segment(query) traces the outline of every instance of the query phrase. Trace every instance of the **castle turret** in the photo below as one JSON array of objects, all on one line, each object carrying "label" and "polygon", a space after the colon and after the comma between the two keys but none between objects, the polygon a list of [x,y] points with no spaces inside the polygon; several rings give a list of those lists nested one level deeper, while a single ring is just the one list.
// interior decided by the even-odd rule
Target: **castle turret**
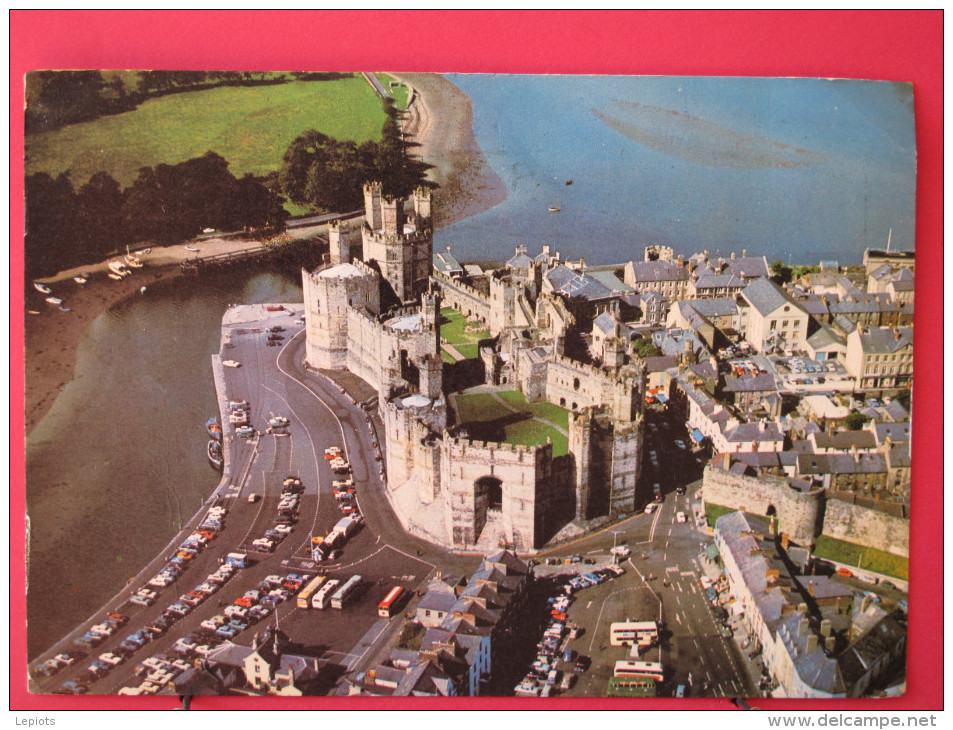
[{"label": "castle turret", "polygon": [[377,183],[369,183],[364,186],[365,200],[365,222],[362,228],[362,258],[368,263],[375,262],[384,280],[393,291],[398,301],[405,304],[414,302],[427,290],[433,256],[433,236],[430,218],[429,191],[414,191],[415,214],[410,222],[404,214],[404,199],[383,195],[381,185]]},{"label": "castle turret", "polygon": [[328,232],[330,255],[330,263],[334,265],[342,263],[350,263],[351,258],[350,253],[349,228],[339,219],[328,222]]}]

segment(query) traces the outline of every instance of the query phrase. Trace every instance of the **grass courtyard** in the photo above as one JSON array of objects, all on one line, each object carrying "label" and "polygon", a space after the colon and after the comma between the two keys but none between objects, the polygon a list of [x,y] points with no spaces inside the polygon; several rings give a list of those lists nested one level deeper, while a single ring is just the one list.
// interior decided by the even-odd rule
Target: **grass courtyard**
[{"label": "grass courtyard", "polygon": [[552,440],[554,456],[568,454],[568,437],[559,430],[568,428],[568,411],[547,403],[527,403],[520,391],[507,391],[499,393],[482,393],[458,394],[454,398],[459,423],[466,428],[473,439],[529,446],[545,443],[548,438]]},{"label": "grass courtyard", "polygon": [[[479,341],[491,337],[489,332],[480,321],[469,321],[456,309],[446,307],[441,309],[440,337],[460,353],[464,359],[473,359],[479,356]],[[456,358],[449,352],[442,350],[445,362],[455,362]]]},{"label": "grass courtyard", "polygon": [[873,548],[867,547],[821,535],[816,539],[814,555],[817,557],[842,563],[856,567],[860,569],[888,575],[904,580],[908,580],[909,560],[900,556]]},{"label": "grass courtyard", "polygon": [[316,129],[336,139],[360,142],[380,139],[385,116],[378,96],[362,76],[326,81],[296,81],[274,86],[244,87],[224,87],[173,94],[148,100],[136,110],[25,137],[25,173],[47,172],[54,176],[69,169],[74,188],[84,184],[95,172],[106,171],[124,187],[134,182],[141,167],[182,162],[212,150],[230,162],[230,171],[238,177],[248,173],[261,176],[279,168],[288,145],[305,130]]}]

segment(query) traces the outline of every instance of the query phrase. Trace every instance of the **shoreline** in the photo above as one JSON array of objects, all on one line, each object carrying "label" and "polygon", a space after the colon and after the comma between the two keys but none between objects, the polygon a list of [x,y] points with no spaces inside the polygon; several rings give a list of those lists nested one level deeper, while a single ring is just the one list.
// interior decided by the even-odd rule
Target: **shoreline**
[{"label": "shoreline", "polygon": [[[132,270],[134,274],[118,281],[107,278],[107,261],[62,271],[52,277],[41,279],[73,311],[61,312],[28,282],[24,281],[24,392],[25,430],[27,437],[49,411],[61,391],[75,376],[79,345],[88,326],[100,315],[146,286],[181,276],[179,265],[187,259],[259,247],[261,243],[210,238],[193,243],[202,250],[199,254],[186,251],[183,244],[166,247],[153,247],[152,253],[141,256],[145,268]],[[469,100],[458,88],[441,76],[428,73],[393,74],[415,89],[414,99],[405,119],[405,135],[417,147],[414,156],[431,159],[430,179],[441,186],[434,192],[435,228],[443,228],[494,207],[507,198],[505,185],[483,156],[472,130],[472,108]],[[90,272],[86,285],[76,284],[71,278],[81,272]],[[291,232],[296,238],[307,233],[302,229]],[[39,311],[38,315],[27,314],[28,310]]]}]

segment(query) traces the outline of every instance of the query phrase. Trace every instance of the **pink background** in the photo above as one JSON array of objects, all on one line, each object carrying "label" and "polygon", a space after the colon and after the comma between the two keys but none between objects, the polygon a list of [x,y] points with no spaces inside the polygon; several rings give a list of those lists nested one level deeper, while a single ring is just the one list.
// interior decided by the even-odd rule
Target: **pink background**
[{"label": "pink background", "polygon": [[[762,708],[887,711],[942,709],[942,531],[937,529],[942,507],[942,379],[942,10],[930,11],[622,11],[10,11],[11,174],[11,564],[10,709],[168,709],[178,704],[175,697],[127,698],[29,695],[26,685],[23,450],[23,267],[22,263],[23,177],[23,75],[33,69],[167,69],[490,72],[839,77],[913,81],[918,142],[916,323],[913,466],[908,691],[903,698],[873,701],[829,701],[757,700]],[[280,699],[199,697],[194,709],[388,709],[541,709],[539,702],[504,698],[436,700],[322,698]],[[545,709],[633,709],[731,709],[730,700],[591,700],[550,700]]]}]

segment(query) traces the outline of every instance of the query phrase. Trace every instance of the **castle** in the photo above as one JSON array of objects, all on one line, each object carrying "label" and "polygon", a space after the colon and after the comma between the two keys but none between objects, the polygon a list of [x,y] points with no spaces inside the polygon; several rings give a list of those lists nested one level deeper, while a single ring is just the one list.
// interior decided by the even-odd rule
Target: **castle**
[{"label": "castle", "polygon": [[[637,495],[642,458],[645,369],[638,361],[626,364],[622,339],[606,338],[601,365],[583,363],[567,352],[567,336],[601,316],[615,317],[620,303],[598,279],[576,272],[547,249],[533,260],[521,251],[502,268],[480,278],[480,286],[472,286],[433,270],[433,236],[430,190],[417,188],[409,201],[384,195],[378,182],[364,186],[365,219],[361,229],[360,256],[354,256],[357,244],[338,221],[329,225],[330,253],[326,264],[313,271],[302,271],[306,320],[306,363],[315,369],[350,370],[376,389],[386,448],[386,488],[405,529],[454,549],[510,548],[532,552],[556,537],[577,534],[633,511],[646,495]],[[567,424],[568,454],[554,455],[552,442],[529,447],[471,439],[456,427],[445,389],[440,336],[441,303],[487,325],[494,343],[480,347],[479,357],[487,385],[513,384],[529,402],[548,402],[571,411]],[[590,291],[590,297],[564,297],[568,287]]]}]

